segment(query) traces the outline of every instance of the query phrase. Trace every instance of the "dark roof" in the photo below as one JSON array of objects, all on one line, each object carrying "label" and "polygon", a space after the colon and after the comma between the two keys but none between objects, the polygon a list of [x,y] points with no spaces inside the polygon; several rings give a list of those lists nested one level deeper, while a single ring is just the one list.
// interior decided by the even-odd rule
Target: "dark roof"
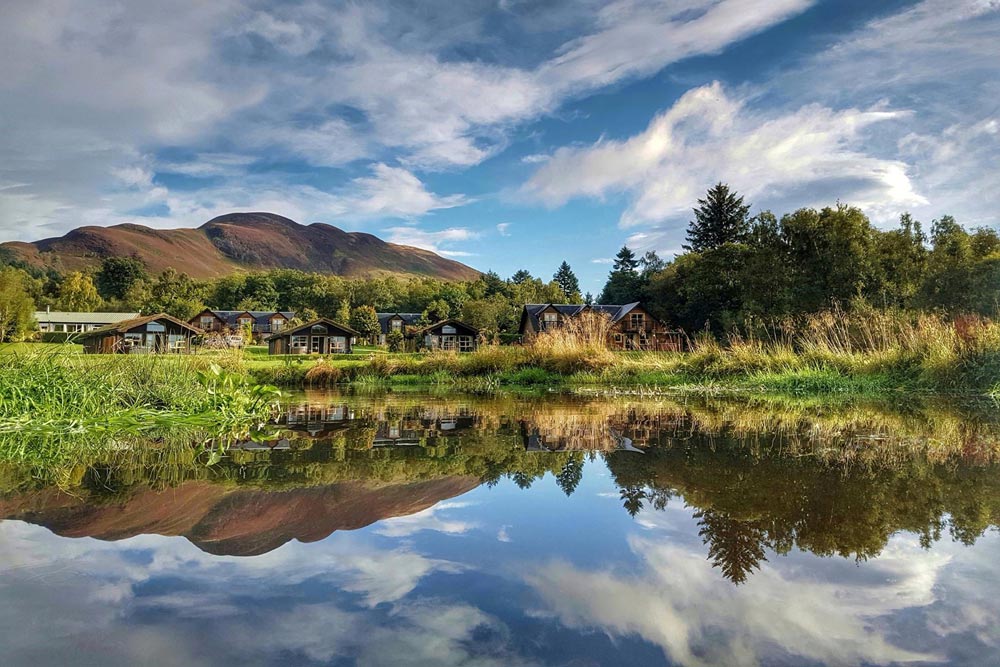
[{"label": "dark roof", "polygon": [[[623,319],[631,311],[640,305],[639,301],[627,304],[619,305],[596,304],[589,306],[585,304],[525,304],[524,309],[524,315],[530,318],[534,329],[541,329],[538,317],[542,312],[550,308],[555,310],[565,317],[574,317],[587,310],[604,314],[608,316],[613,324]],[[523,328],[523,316],[522,318],[522,330]]]},{"label": "dark roof", "polygon": [[415,332],[417,335],[426,333],[428,331],[446,325],[460,326],[473,332],[478,335],[479,329],[459,320],[453,318],[437,322],[423,328]]},{"label": "dark roof", "polygon": [[240,315],[248,314],[252,316],[256,324],[260,325],[267,324],[274,315],[279,314],[289,320],[295,317],[295,313],[291,311],[257,311],[235,310],[222,310],[206,309],[194,317],[199,317],[205,313],[210,313],[214,315],[228,326],[235,327],[238,319]]},{"label": "dark roof", "polygon": [[156,320],[166,320],[181,326],[189,330],[195,334],[202,334],[202,330],[188,323],[164,313],[159,313],[121,321],[80,334],[77,339],[83,339],[111,333],[122,333],[134,328]]},{"label": "dark roof", "polygon": [[327,318],[319,318],[309,322],[293,327],[271,335],[265,340],[270,340],[288,336],[318,324],[323,323],[339,329],[352,336],[361,336],[360,332],[341,324]]},{"label": "dark roof", "polygon": [[377,313],[379,320],[381,331],[384,335],[389,333],[389,321],[398,316],[403,320],[405,325],[410,326],[415,326],[417,322],[421,319],[422,315],[421,313],[395,313]]}]

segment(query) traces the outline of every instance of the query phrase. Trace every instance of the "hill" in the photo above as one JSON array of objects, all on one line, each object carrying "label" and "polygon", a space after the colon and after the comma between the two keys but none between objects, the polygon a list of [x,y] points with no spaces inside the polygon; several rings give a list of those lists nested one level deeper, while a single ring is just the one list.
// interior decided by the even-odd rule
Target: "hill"
[{"label": "hill", "polygon": [[97,267],[104,258],[115,256],[135,257],[143,261],[150,273],[157,273],[170,267],[199,279],[216,277],[242,270],[260,270],[285,268],[355,277],[368,277],[386,274],[429,277],[451,280],[475,279],[480,273],[468,266],[419,248],[388,243],[371,234],[345,231],[331,225],[320,223],[303,225],[274,213],[230,213],[213,219],[198,228],[160,230],[134,224],[124,224],[107,227],[88,226],[75,229],[62,236],[29,243],[11,242],[0,244],[0,251],[10,259],[40,268],[53,268],[61,272]]}]

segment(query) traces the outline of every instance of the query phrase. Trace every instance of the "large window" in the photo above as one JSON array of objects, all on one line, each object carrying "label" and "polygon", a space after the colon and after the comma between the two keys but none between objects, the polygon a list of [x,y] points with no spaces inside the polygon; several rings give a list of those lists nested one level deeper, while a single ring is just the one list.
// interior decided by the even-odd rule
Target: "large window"
[{"label": "large window", "polygon": [[392,331],[401,331],[403,323],[401,319],[395,319],[391,321],[391,325]]},{"label": "large window", "polygon": [[290,346],[292,352],[303,353],[307,351],[308,345],[308,337],[304,335],[296,335],[291,337]]},{"label": "large window", "polygon": [[212,328],[215,318],[211,316],[202,316],[200,319],[201,328],[207,330]]},{"label": "large window", "polygon": [[543,327],[548,328],[557,326],[559,322],[559,314],[556,312],[547,312],[543,314]]},{"label": "large window", "polygon": [[645,328],[645,317],[644,313],[630,313],[630,328],[633,330],[640,330]]},{"label": "large window", "polygon": [[283,329],[284,321],[281,319],[275,319],[271,321],[271,332],[279,332]]},{"label": "large window", "polygon": [[330,352],[337,353],[342,353],[346,352],[346,338],[341,336],[333,336],[329,338]]}]

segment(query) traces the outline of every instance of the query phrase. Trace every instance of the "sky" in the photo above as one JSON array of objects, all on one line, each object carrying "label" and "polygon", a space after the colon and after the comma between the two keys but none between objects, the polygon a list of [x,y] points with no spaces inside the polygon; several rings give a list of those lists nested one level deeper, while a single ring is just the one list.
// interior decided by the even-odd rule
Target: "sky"
[{"label": "sky", "polygon": [[614,254],[623,244],[671,257],[680,250],[693,205],[712,184],[723,180],[745,195],[754,212],[846,203],[860,206],[879,227],[891,227],[905,210],[926,224],[947,213],[971,228],[1000,222],[1000,0],[619,0],[610,2],[493,0],[352,2],[236,0],[155,2],[4,0],[0,25],[0,240],[31,240],[60,235],[77,226],[137,223],[159,228],[196,226],[231,211],[272,211],[303,223],[324,222],[430,250],[506,277],[522,267],[548,279],[563,259],[573,266],[585,291],[599,292]]}]

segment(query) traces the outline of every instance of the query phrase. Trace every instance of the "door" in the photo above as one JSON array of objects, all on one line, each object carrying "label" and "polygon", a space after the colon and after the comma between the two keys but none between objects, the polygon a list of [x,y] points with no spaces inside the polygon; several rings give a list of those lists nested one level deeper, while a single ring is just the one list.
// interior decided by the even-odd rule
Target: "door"
[{"label": "door", "polygon": [[311,336],[310,351],[312,353],[323,353],[323,344],[322,346],[323,336]]}]

